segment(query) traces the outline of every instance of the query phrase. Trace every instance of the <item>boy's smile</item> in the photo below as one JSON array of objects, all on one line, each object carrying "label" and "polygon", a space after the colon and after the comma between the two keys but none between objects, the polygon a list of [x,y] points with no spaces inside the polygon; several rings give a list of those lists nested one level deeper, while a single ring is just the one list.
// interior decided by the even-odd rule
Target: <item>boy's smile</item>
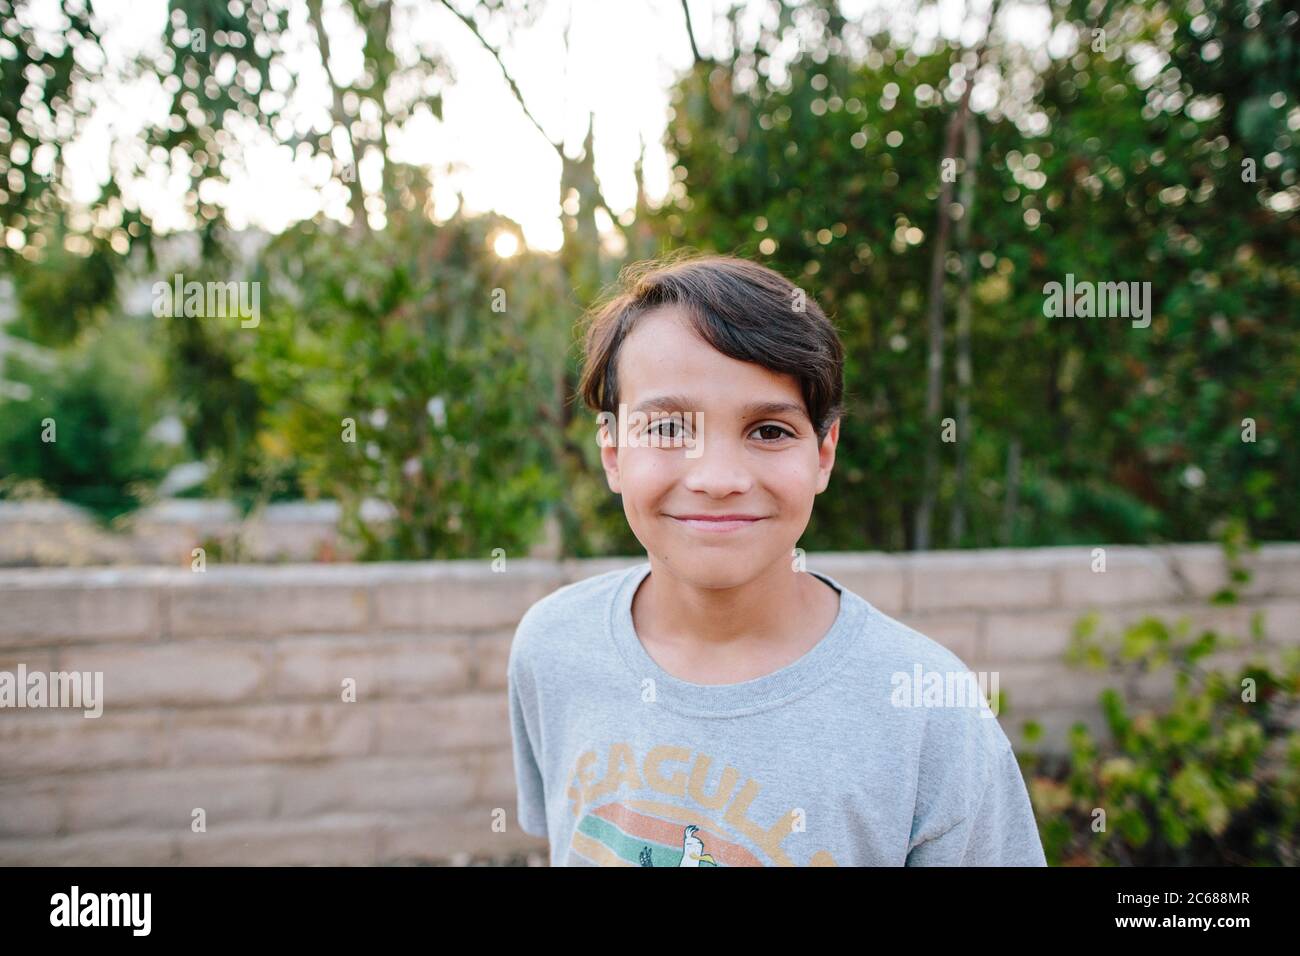
[{"label": "boy's smile", "polygon": [[719,516],[700,514],[690,515],[669,515],[687,527],[707,533],[718,533],[736,531],[753,527],[759,522],[765,518],[761,516],[754,516],[730,514]]}]

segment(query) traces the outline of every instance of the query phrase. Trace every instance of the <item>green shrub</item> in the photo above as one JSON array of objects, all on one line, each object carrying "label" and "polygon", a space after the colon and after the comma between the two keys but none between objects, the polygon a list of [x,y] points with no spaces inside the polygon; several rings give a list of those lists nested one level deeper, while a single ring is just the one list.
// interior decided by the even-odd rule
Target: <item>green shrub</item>
[{"label": "green shrub", "polygon": [[[254,386],[262,409],[254,442],[267,469],[294,466],[305,496],[339,500],[344,537],[359,544],[360,560],[486,557],[496,548],[520,556],[537,540],[547,508],[564,493],[558,469],[565,428],[555,413],[572,314],[548,258],[530,253],[504,260],[491,253],[493,235],[513,226],[497,217],[458,217],[436,224],[427,216],[395,208],[385,231],[357,236],[327,224],[302,224],[274,239],[260,262],[264,315],[258,329],[231,331],[241,344],[237,375]],[[372,523],[361,516],[364,499],[374,499],[391,508],[395,520]]]},{"label": "green shrub", "polygon": [[[1072,726],[1065,763],[1040,756],[1029,759],[1030,788],[1049,865],[1298,865],[1300,854],[1300,647],[1283,651],[1281,665],[1271,666],[1259,652],[1263,639],[1262,616],[1252,616],[1250,641],[1207,628],[1194,628],[1186,617],[1173,626],[1149,616],[1116,633],[1099,634],[1095,614],[1080,620],[1066,661],[1072,665],[1110,669],[1130,691],[1140,677],[1173,669],[1173,699],[1162,709],[1137,708],[1116,688],[1107,688],[1100,697],[1110,739],[1100,744],[1081,723]],[[1206,666],[1214,653],[1244,646],[1253,651],[1246,666],[1226,672]],[[1249,577],[1235,560],[1237,546],[1228,542],[1233,581],[1240,584]],[[1216,603],[1235,602],[1237,593],[1230,587],[1216,596]],[[1042,730],[1034,721],[1025,723],[1026,739],[1037,739]]]},{"label": "green shrub", "polygon": [[6,477],[0,495],[37,481],[47,492],[90,509],[105,520],[135,508],[143,496],[182,455],[148,437],[149,429],[161,415],[160,360],[141,321],[119,320],[86,330],[75,344],[55,354],[55,366],[42,370],[9,360],[5,377],[31,388],[30,398],[0,397],[0,474]]}]

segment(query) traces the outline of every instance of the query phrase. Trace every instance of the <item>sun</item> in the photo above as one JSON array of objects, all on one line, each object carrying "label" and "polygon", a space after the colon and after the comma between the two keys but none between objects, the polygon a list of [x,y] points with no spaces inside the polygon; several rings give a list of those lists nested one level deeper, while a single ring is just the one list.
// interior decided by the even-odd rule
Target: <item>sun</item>
[{"label": "sun", "polygon": [[494,252],[498,257],[503,259],[512,257],[519,252],[519,243],[518,238],[513,232],[503,231],[496,234],[492,241],[492,247]]}]

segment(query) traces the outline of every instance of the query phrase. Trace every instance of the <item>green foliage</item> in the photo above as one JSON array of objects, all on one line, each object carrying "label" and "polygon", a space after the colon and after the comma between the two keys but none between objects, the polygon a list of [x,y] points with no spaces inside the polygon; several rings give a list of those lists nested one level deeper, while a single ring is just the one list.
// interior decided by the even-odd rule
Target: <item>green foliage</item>
[{"label": "green foliage", "polygon": [[[956,414],[954,304],[961,293],[955,254],[965,252],[974,264],[971,294],[973,369],[967,479],[957,481],[954,445],[944,445],[937,538],[943,541],[957,499],[966,505],[962,545],[1204,540],[1219,514],[1241,514],[1260,538],[1300,536],[1300,513],[1276,506],[1281,488],[1300,486],[1299,234],[1291,206],[1297,199],[1296,22],[1279,7],[1210,2],[1199,21],[1191,5],[1110,4],[1100,18],[1092,5],[1056,3],[1054,21],[1077,28],[1085,41],[1072,57],[1047,60],[1019,92],[1003,88],[996,108],[978,113],[980,150],[973,176],[969,249],[949,251],[944,416]],[[808,547],[908,547],[923,488],[923,450],[939,431],[925,416],[927,279],[937,233],[945,127],[955,107],[960,51],[942,46],[921,56],[873,37],[865,66],[819,47],[797,58],[779,81],[766,68],[765,50],[696,68],[675,89],[669,139],[680,182],[655,224],[667,241],[760,258],[808,289],[836,319],[846,344],[848,412],[842,424],[833,493],[819,499]],[[1151,281],[1151,325],[1141,330],[1124,318],[1047,318],[1044,286],[1071,273],[1080,281]],[[995,40],[989,56],[1004,77],[1028,68],[1024,52]],[[1154,77],[1134,67],[1142,49],[1165,52]],[[1105,51],[1086,42],[1098,26],[1108,31]],[[1008,473],[1012,444],[1021,449],[1019,474]],[[1242,176],[1246,159],[1256,164],[1257,180]],[[1258,437],[1243,441],[1247,418]]]},{"label": "green foliage", "polygon": [[[209,465],[212,472],[201,488],[202,495],[234,501],[244,514],[261,501],[301,498],[296,462],[271,462],[253,440],[264,411],[255,385],[238,374],[238,331],[222,327],[223,318],[175,317],[156,320],[161,324],[160,339],[166,351],[165,373],[168,390],[181,398],[179,413],[195,456]],[[208,275],[222,275],[214,265],[209,267]]]},{"label": "green foliage", "polygon": [[110,311],[116,290],[118,255],[101,247],[82,257],[57,245],[36,262],[18,258],[12,264],[12,274],[18,306],[17,319],[9,331],[45,346],[58,347],[73,342],[82,329],[98,325]]},{"label": "green foliage", "polygon": [[6,376],[31,388],[30,398],[0,398],[0,470],[10,491],[37,480],[48,492],[92,510],[106,520],[132,509],[180,456],[179,451],[162,446],[148,437],[148,430],[161,415],[165,393],[162,384],[161,357],[143,321],[125,320],[85,332],[72,346],[57,355],[55,366],[47,370],[26,367],[11,358],[6,366]]},{"label": "green foliage", "polygon": [[[1263,654],[1262,620],[1256,614],[1249,642],[1209,627],[1193,628],[1188,617],[1173,625],[1149,616],[1116,633],[1100,633],[1096,614],[1080,620],[1066,660],[1071,666],[1107,670],[1127,689],[1106,688],[1099,699],[1110,737],[1100,744],[1080,722],[1070,729],[1068,761],[1059,767],[1043,755],[1028,759],[1029,786],[1049,865],[1300,865],[1300,648],[1288,647],[1272,665]],[[1142,684],[1169,673],[1173,679],[1172,697],[1161,709],[1139,706],[1130,699]],[[1214,668],[1215,654],[1245,647],[1255,652],[1245,664],[1235,668],[1227,658]],[[1041,726],[1026,724],[1026,740],[1041,740]]]},{"label": "green foliage", "polygon": [[[486,556],[499,547],[516,556],[534,540],[547,506],[562,494],[556,466],[565,424],[553,415],[553,399],[564,356],[562,336],[573,318],[560,306],[560,291],[541,256],[499,259],[490,252],[490,237],[511,225],[503,220],[455,218],[444,225],[398,210],[384,232],[361,234],[309,223],[277,237],[261,262],[263,317],[257,329],[229,331],[237,344],[239,378],[254,384],[263,410],[255,441],[268,464],[297,464],[306,496],[336,498],[345,510],[345,531],[361,539],[367,559]],[[361,505],[369,497],[393,508],[395,519],[382,526],[361,521]]]},{"label": "green foliage", "polygon": [[[1261,539],[1300,539],[1300,511],[1282,506],[1286,488],[1300,487],[1300,184],[1300,63],[1296,11],[1247,0],[1047,4],[1054,36],[1082,38],[1070,56],[1023,49],[993,31],[976,105],[977,160],[942,155],[974,51],[944,44],[911,50],[886,33],[866,37],[827,0],[798,7],[775,3],[752,42],[731,9],[732,38],[675,84],[667,141],[675,182],[661,208],[638,195],[634,223],[617,215],[632,258],[682,245],[752,256],[786,273],[826,306],[846,342],[846,407],[834,475],[800,544],[811,549],[904,549],[914,544],[926,452],[939,431],[926,413],[928,279],[940,226],[944,160],[960,161],[954,197],[964,204],[944,261],[944,416],[964,415],[960,445],[942,444],[933,540],[955,547],[1206,539],[1220,515],[1234,515]],[[267,315],[256,331],[169,320],[163,329],[165,386],[212,478],[204,492],[240,501],[337,494],[372,556],[459,556],[534,545],[547,512],[559,520],[567,554],[629,553],[639,547],[600,471],[589,415],[574,405],[574,320],[621,263],[597,250],[594,147],[561,163],[562,253],[497,261],[483,245],[499,220],[430,222],[427,173],[388,154],[388,133],[410,118],[439,116],[450,73],[432,46],[397,55],[390,7],[351,0],[336,8],[335,55],[362,60],[348,86],[330,73],[326,125],[293,123],[301,56],[326,58],[323,5],[311,0],[293,32],[280,10],[214,0],[172,0],[157,50],[132,63],[168,95],[166,121],[143,132],[142,149],[116,150],[109,180],[88,210],[69,202],[61,156],[96,100],[99,38],[88,12],[65,5],[53,31],[36,29],[31,0],[0,0],[8,40],[0,46],[0,268],[13,279],[19,313],[8,334],[58,347],[112,318],[113,291],[128,248],[154,253],[149,216],[121,196],[119,178],[143,181],[164,169],[185,180],[181,206],[200,235],[205,277],[229,277],[221,196],[248,143],[260,137],[319,169],[334,196],[346,191],[354,232],[304,221],[278,238],[260,267]],[[1073,273],[1081,281],[1151,281],[1151,327],[1116,319],[1048,318],[1043,286]],[[955,317],[964,295],[971,305],[969,413],[959,412]],[[487,2],[474,11],[479,27],[530,21],[536,11]],[[357,517],[365,496],[390,503],[400,516],[389,530],[370,530]],[[71,488],[68,464],[46,454],[15,466]],[[484,289],[505,288],[510,312],[490,313]],[[380,181],[363,190],[354,163],[365,157]],[[357,421],[357,444],[338,442],[342,418]],[[441,396],[446,421],[434,429],[426,404]],[[23,412],[0,428],[26,435]]]},{"label": "green foliage", "polygon": [[103,98],[86,92],[90,65],[106,60],[96,17],[87,3],[62,3],[49,7],[32,0],[0,0],[0,217],[0,269],[12,274],[28,315],[21,316],[15,330],[37,341],[62,344],[71,341],[80,329],[98,319],[112,289],[121,255],[133,240],[152,234],[138,203],[123,201],[121,184],[115,176],[103,183],[91,217],[74,199],[63,181],[66,147],[86,132]]}]

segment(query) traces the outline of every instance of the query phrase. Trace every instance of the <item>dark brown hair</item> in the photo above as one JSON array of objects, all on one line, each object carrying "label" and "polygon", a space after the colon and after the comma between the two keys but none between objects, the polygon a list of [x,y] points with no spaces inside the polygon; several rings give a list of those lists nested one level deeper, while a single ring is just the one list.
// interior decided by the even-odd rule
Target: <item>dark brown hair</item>
[{"label": "dark brown hair", "polygon": [[579,395],[591,410],[617,415],[619,396],[617,361],[621,347],[639,317],[660,305],[681,305],[695,331],[716,350],[730,357],[796,378],[819,445],[836,419],[843,414],[843,348],[836,330],[815,301],[777,271],[737,256],[680,253],[632,264],[621,270],[616,288],[587,310],[591,321],[586,331]]}]

